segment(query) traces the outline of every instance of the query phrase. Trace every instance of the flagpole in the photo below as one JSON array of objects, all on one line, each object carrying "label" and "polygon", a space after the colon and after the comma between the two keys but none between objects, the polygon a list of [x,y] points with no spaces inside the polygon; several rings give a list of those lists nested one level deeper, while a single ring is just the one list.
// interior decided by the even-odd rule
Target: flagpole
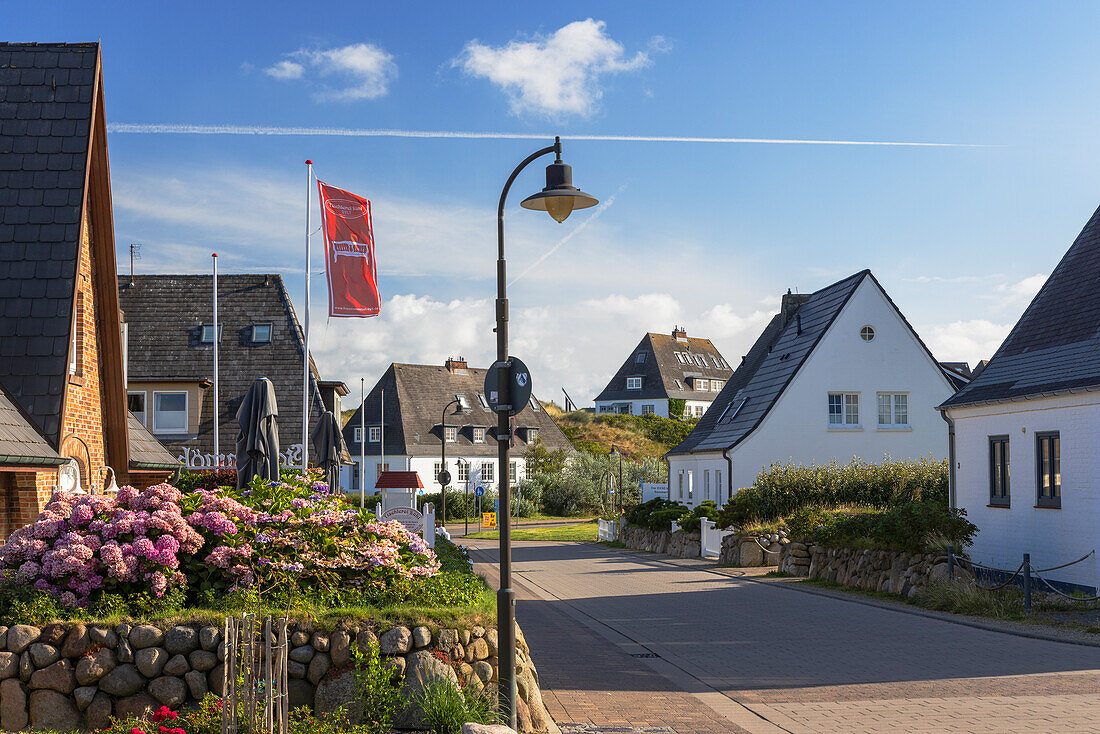
[{"label": "flagpole", "polygon": [[385,469],[385,463],[384,458],[385,454],[384,439],[384,388],[381,389],[380,410],[380,467],[383,472]]},{"label": "flagpole", "polygon": [[310,307],[310,245],[311,223],[310,193],[312,185],[312,160],[307,160],[306,232],[305,249],[305,286],[304,319],[303,390],[302,443],[302,472],[304,476],[308,466],[308,432],[310,395],[309,384],[310,378],[309,355]]},{"label": "flagpole", "polygon": [[361,457],[360,471],[361,509],[365,507],[365,478],[366,474],[365,455],[365,447],[367,436],[365,424],[365,379],[361,377],[361,430],[360,435]]},{"label": "flagpole", "polygon": [[219,435],[219,377],[218,356],[219,344],[218,313],[217,264],[217,253],[212,253],[213,273],[213,329],[214,333],[213,350],[213,427],[214,459],[215,465],[219,469],[221,465]]}]

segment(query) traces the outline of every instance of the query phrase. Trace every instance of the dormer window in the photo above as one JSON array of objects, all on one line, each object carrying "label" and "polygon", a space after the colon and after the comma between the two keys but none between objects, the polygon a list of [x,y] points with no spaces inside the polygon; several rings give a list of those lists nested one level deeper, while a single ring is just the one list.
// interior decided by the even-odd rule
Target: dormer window
[{"label": "dormer window", "polygon": [[470,411],[470,405],[465,395],[466,394],[455,394],[455,399],[458,400],[460,410],[465,411]]},{"label": "dormer window", "polygon": [[685,362],[684,355],[683,353],[679,352],[674,352],[675,356],[678,362],[682,364]]},{"label": "dormer window", "polygon": [[272,334],[272,324],[268,323],[264,324],[254,324],[252,327],[252,336],[251,341],[255,344],[265,344],[271,342]]},{"label": "dormer window", "polygon": [[530,444],[535,442],[538,438],[539,434],[539,428],[526,428],[526,442]]},{"label": "dormer window", "polygon": [[444,426],[443,430],[445,441],[451,443],[456,442],[457,438],[457,427],[451,426]]},{"label": "dormer window", "polygon": [[485,395],[479,392],[477,394],[479,402],[483,409],[487,410],[491,409]]},{"label": "dormer window", "polygon": [[710,391],[710,380],[702,378],[694,378],[693,383],[694,389],[698,391]]},{"label": "dormer window", "polygon": [[529,400],[529,404],[533,412],[540,412],[540,407],[538,401],[532,396]]},{"label": "dormer window", "polygon": [[642,386],[642,377],[626,377],[626,388],[634,390],[640,390]]},{"label": "dormer window", "polygon": [[[215,332],[213,324],[203,324],[201,328],[201,343],[206,344],[213,344],[215,340]],[[217,330],[218,341],[220,344],[223,330],[223,325],[219,324]]]},{"label": "dormer window", "polygon": [[486,431],[485,427],[473,427],[472,431],[473,439],[473,443],[485,443]]}]

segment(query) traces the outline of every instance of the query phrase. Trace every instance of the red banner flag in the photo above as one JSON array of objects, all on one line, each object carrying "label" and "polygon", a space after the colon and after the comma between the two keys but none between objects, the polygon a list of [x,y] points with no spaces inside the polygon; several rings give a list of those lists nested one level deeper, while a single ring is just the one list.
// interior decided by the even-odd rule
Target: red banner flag
[{"label": "red banner flag", "polygon": [[330,317],[375,317],[380,311],[380,299],[377,283],[370,201],[340,189],[328,185],[318,180],[326,254],[326,271],[329,289]]}]

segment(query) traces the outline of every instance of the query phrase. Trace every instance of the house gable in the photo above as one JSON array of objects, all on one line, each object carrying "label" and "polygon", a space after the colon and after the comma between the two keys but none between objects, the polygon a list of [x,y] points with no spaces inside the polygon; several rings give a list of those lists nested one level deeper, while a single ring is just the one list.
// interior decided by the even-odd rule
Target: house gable
[{"label": "house gable", "polygon": [[[696,391],[690,383],[694,378],[727,381],[733,371],[714,345],[709,339],[687,336],[686,332],[678,329],[672,334],[647,333],[594,401],[598,402],[644,400],[659,400],[671,398],[710,401],[717,395],[713,391]],[[627,388],[627,380],[631,377],[642,377],[642,388]]]}]

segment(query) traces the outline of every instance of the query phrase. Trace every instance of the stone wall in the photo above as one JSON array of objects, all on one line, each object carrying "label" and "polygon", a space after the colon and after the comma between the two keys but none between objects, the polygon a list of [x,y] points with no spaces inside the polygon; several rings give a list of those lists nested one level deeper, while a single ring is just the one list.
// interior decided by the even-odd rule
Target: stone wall
[{"label": "stone wall", "polygon": [[[173,709],[195,703],[209,693],[222,694],[225,652],[218,626],[180,625],[164,629],[149,625],[107,627],[79,624],[51,624],[41,628],[24,625],[0,628],[0,726],[1,730],[104,728],[111,716],[138,714],[166,705]],[[377,642],[386,662],[405,675],[403,691],[406,701],[426,680],[443,679],[480,691],[494,688],[498,679],[496,630],[483,628],[430,630],[426,627],[396,627],[384,630],[350,627],[325,633],[291,625],[288,669],[290,708],[306,706],[323,713],[348,703],[354,716],[355,673],[352,667],[351,643],[364,650],[370,642]],[[537,674],[521,631],[517,636],[517,681],[520,730],[527,732],[557,731],[542,702]],[[402,713],[400,725],[415,729],[421,724],[419,712],[411,708]]]},{"label": "stone wall", "polygon": [[838,547],[829,547],[798,542],[792,542],[783,546],[778,569],[793,575],[825,580],[849,587],[910,597],[918,593],[930,580],[947,578],[947,557],[945,553],[918,553]]},{"label": "stone wall", "polygon": [[636,525],[625,525],[620,534],[620,541],[628,548],[653,552],[675,557],[692,558],[701,557],[700,533],[688,533],[681,531],[672,532],[668,530],[654,531]]}]

